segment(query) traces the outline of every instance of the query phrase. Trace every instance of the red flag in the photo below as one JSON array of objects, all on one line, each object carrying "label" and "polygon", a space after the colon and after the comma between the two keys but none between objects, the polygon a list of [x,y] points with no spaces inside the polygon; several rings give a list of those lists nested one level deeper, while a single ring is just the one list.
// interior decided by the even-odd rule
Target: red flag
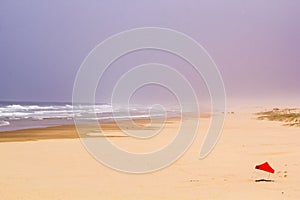
[{"label": "red flag", "polygon": [[274,173],[276,171],[268,164],[270,163],[266,162],[260,165],[256,165],[255,168],[256,169],[262,170],[270,173]]}]

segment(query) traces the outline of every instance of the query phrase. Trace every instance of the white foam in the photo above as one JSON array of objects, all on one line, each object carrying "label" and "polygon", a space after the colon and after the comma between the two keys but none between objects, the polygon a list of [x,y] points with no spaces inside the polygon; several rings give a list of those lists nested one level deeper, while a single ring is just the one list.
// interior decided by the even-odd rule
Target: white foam
[{"label": "white foam", "polygon": [[15,104],[13,105],[8,105],[7,108],[14,109],[27,109],[25,107],[20,105]]},{"label": "white foam", "polygon": [[7,117],[11,118],[18,117],[24,117],[28,115],[27,113],[21,112],[2,112],[1,114],[0,112],[0,117]]},{"label": "white foam", "polygon": [[[94,121],[95,120],[123,119],[138,118],[145,118],[159,116],[164,116],[163,114],[154,112],[149,113],[148,108],[139,106],[130,107],[130,108],[119,106],[113,106],[108,104],[96,105],[77,105],[73,106],[68,104],[64,105],[25,105],[13,104],[11,105],[7,105],[0,107],[0,121],[9,119],[14,120],[31,119],[35,120],[58,119],[73,119],[74,116],[79,117],[84,120],[91,120],[92,117]],[[133,111],[135,114],[131,115]]]},{"label": "white foam", "polygon": [[86,134],[88,136],[98,137],[96,136],[100,137],[98,136],[103,136],[103,134],[98,132],[99,133],[95,132],[91,132]]},{"label": "white foam", "polygon": [[7,121],[0,121],[0,126],[6,126],[11,124]]}]

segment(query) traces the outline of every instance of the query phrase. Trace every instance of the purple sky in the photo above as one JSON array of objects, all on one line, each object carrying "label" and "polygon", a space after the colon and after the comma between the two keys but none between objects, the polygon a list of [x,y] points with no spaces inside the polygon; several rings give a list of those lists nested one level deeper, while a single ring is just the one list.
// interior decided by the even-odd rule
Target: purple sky
[{"label": "purple sky", "polygon": [[[154,26],[171,28],[182,32],[191,36],[206,48],[218,66],[223,77],[229,99],[253,99],[280,98],[284,96],[290,98],[297,98],[300,90],[300,1],[264,0],[255,0],[243,1],[239,0],[219,1],[182,1],[178,0],[160,1],[116,1],[112,0],[102,1],[61,1],[57,0],[49,1],[22,1],[0,0],[0,100],[41,101],[71,101],[73,84],[76,73],[82,61],[93,47],[111,35],[132,28],[147,26]],[[148,53],[125,59],[123,63],[119,62],[119,67],[115,67],[115,73],[121,72],[120,66],[151,61],[152,55]],[[179,65],[180,61],[170,57],[170,63]],[[105,95],[100,93],[97,97],[99,101],[105,101]],[[154,57],[156,62],[162,59],[162,55]],[[186,75],[193,79],[192,73]]]}]

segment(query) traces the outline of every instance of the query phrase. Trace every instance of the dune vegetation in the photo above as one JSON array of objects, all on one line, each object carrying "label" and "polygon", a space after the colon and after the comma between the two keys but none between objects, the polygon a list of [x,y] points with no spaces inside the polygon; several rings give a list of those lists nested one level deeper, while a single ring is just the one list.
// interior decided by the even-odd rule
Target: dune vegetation
[{"label": "dune vegetation", "polygon": [[260,120],[264,120],[277,121],[283,122],[288,126],[295,126],[300,127],[300,109],[294,108],[284,108],[286,109],[273,108],[273,110],[256,113],[258,115],[258,119]]}]

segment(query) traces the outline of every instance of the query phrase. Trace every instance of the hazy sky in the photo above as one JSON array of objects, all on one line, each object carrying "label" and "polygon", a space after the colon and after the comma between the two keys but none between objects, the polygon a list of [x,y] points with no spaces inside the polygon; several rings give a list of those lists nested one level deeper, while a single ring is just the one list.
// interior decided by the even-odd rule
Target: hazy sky
[{"label": "hazy sky", "polygon": [[[28,1],[0,0],[0,100],[71,101],[73,83],[77,70],[85,57],[93,47],[111,35],[128,29],[146,26],[155,26],[175,29],[191,36],[206,48],[218,66],[223,77],[229,99],[249,98],[279,98],[285,96],[292,98],[298,97],[300,85],[300,1],[294,0],[251,0],[247,1],[239,0],[205,1],[196,0],[192,1],[172,0],[160,1],[146,0],[116,1],[112,0],[102,1],[70,1],[65,0],[37,1]],[[115,73],[120,72],[123,65],[127,65],[138,59],[138,64],[144,61],[151,61],[153,54],[149,52],[136,58],[132,56],[115,68]],[[174,57],[170,63],[179,65],[180,61],[175,62]],[[104,95],[98,95],[100,101],[105,100]],[[161,59],[162,55],[156,57],[156,61]]]}]

